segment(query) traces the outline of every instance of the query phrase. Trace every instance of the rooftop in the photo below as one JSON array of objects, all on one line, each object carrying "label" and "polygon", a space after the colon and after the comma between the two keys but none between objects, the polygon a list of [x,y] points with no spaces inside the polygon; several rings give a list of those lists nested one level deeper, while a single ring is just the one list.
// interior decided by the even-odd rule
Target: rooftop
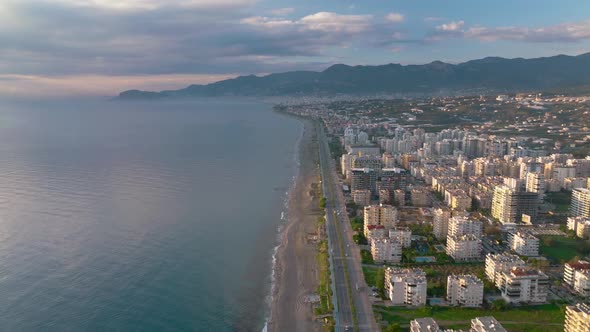
[{"label": "rooftop", "polygon": [[507,331],[494,317],[490,316],[486,316],[484,317],[477,317],[473,319],[472,320],[472,327],[479,326],[484,328],[484,331],[491,332],[505,332]]}]

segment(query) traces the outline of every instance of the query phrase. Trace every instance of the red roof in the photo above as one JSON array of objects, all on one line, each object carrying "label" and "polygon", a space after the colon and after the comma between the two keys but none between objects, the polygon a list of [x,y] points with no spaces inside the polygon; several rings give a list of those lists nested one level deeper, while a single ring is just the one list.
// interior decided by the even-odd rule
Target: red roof
[{"label": "red roof", "polygon": [[382,229],[385,227],[382,225],[369,225],[367,226],[368,230],[378,229]]},{"label": "red roof", "polygon": [[578,262],[576,263],[568,263],[569,266],[574,269],[590,269],[590,263],[582,263]]}]

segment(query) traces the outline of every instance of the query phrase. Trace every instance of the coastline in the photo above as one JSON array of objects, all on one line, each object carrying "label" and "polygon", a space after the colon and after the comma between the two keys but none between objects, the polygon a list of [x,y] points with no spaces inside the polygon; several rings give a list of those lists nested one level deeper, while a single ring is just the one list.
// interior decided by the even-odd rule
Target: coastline
[{"label": "coastline", "polygon": [[298,167],[293,185],[288,194],[287,222],[283,224],[279,234],[279,242],[274,256],[273,277],[273,283],[271,287],[270,317],[265,327],[265,331],[318,331],[322,325],[314,320],[313,305],[309,300],[310,296],[316,294],[318,284],[317,275],[317,243],[310,238],[317,232],[317,217],[322,215],[321,211],[318,206],[319,202],[313,193],[313,185],[319,183],[318,161],[318,150],[316,136],[312,121],[308,119],[296,117],[303,125],[303,132],[296,148],[297,152]]}]

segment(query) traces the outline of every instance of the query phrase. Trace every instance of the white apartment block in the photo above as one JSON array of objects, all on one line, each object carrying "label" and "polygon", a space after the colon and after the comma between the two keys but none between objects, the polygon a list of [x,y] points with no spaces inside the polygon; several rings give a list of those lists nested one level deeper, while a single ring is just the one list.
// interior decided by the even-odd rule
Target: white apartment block
[{"label": "white apartment block", "polygon": [[369,244],[373,239],[381,239],[386,237],[386,231],[384,227],[380,225],[370,225],[372,226],[368,226],[368,231],[366,237]]},{"label": "white apartment block", "polygon": [[494,317],[490,316],[484,317],[477,317],[471,320],[471,332],[508,332]]},{"label": "white apartment block", "polygon": [[433,318],[429,317],[425,317],[423,318],[418,318],[410,322],[410,332],[442,332],[442,331],[435,320]]},{"label": "white apartment block", "polygon": [[454,306],[477,307],[481,306],[483,302],[484,286],[482,281],[474,275],[449,275],[447,279],[447,301],[450,305]]},{"label": "white apartment block", "polygon": [[536,217],[538,210],[539,198],[537,193],[519,191],[506,186],[497,186],[494,190],[492,201],[492,216],[498,219],[502,224],[520,222],[524,213],[532,217]]},{"label": "white apartment block", "polygon": [[579,271],[575,271],[573,288],[574,292],[586,298],[590,297],[590,270],[581,270]]},{"label": "white apartment block", "polygon": [[393,206],[389,205],[383,204],[379,205],[364,206],[364,235],[367,236],[368,226],[373,225],[381,225],[388,229],[393,228],[397,221],[397,210]]},{"label": "white apartment block", "polygon": [[570,305],[566,307],[566,311],[565,326],[564,332],[571,332],[590,331],[590,305],[583,303],[579,303],[575,305]]},{"label": "white apartment block", "polygon": [[546,190],[546,185],[545,178],[544,174],[536,173],[528,173],[526,176],[526,191],[530,192],[534,192],[540,195],[538,199],[543,200]]},{"label": "white apartment block", "polygon": [[539,255],[539,239],[533,235],[527,232],[523,231],[519,231],[508,234],[508,240],[510,249],[520,255],[527,256],[535,256],[535,257]]},{"label": "white apartment block", "polygon": [[586,238],[590,237],[590,218],[585,217],[581,216],[576,217],[568,217],[567,222],[567,228],[575,232],[576,236],[582,238]]},{"label": "white apartment block", "polygon": [[371,253],[374,261],[378,263],[397,263],[401,262],[402,252],[402,245],[397,241],[386,238],[372,238],[370,244],[371,242]]},{"label": "white apartment block", "polygon": [[508,303],[542,303],[546,302],[549,283],[549,277],[540,271],[532,269],[519,267],[511,269],[509,272],[503,272],[500,288],[502,296]]},{"label": "white apartment block", "polygon": [[513,267],[525,267],[526,264],[519,256],[511,254],[506,253],[498,254],[493,254],[489,253],[491,254],[487,254],[485,261],[485,271],[487,279],[494,283],[498,287],[500,287],[503,273],[510,271]]},{"label": "white apartment block", "polygon": [[438,208],[433,211],[433,232],[436,238],[440,240],[446,239],[448,232],[448,223],[451,216],[451,211],[446,208]]},{"label": "white apartment block", "polygon": [[412,231],[407,227],[396,227],[394,228],[389,230],[389,238],[392,240],[399,242],[402,246],[403,248],[407,248],[411,246],[411,241]]},{"label": "white apartment block", "polygon": [[582,260],[575,263],[566,263],[564,269],[564,283],[570,287],[574,292],[582,296],[586,297],[590,297],[590,263]]},{"label": "white apartment block", "polygon": [[482,222],[475,220],[470,219],[465,216],[455,216],[449,219],[448,230],[448,236],[459,236],[471,234],[477,237],[481,237],[482,233]]},{"label": "white apartment block", "polygon": [[590,190],[583,188],[577,188],[572,191],[572,199],[570,209],[570,215],[574,217],[580,216],[590,218]]},{"label": "white apartment block", "polygon": [[479,260],[481,257],[482,247],[482,243],[481,238],[471,234],[466,235],[458,236],[449,235],[447,238],[446,253],[456,261],[470,261]]},{"label": "white apartment block", "polygon": [[390,268],[385,269],[385,283],[386,293],[394,305],[399,305],[422,306],[426,304],[427,292],[427,283],[426,276],[423,270],[419,269],[401,268]]}]

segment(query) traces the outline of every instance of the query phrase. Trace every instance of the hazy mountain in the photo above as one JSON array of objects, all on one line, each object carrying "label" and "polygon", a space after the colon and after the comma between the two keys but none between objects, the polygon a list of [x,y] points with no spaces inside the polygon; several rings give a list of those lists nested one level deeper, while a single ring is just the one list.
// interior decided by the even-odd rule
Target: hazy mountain
[{"label": "hazy mountain", "polygon": [[150,92],[135,90],[123,91],[118,97],[125,99],[203,96],[263,96],[355,94],[359,95],[405,93],[433,93],[483,90],[503,92],[568,88],[590,84],[590,52],[576,56],[559,55],[550,57],[527,59],[520,58],[508,59],[497,57],[489,57],[458,64],[450,64],[438,61],[422,65],[409,65],[391,64],[376,66],[351,66],[340,64],[334,65],[321,72],[298,71],[274,74],[260,77],[252,75],[242,76],[205,85],[191,85],[184,89],[158,92]]}]

